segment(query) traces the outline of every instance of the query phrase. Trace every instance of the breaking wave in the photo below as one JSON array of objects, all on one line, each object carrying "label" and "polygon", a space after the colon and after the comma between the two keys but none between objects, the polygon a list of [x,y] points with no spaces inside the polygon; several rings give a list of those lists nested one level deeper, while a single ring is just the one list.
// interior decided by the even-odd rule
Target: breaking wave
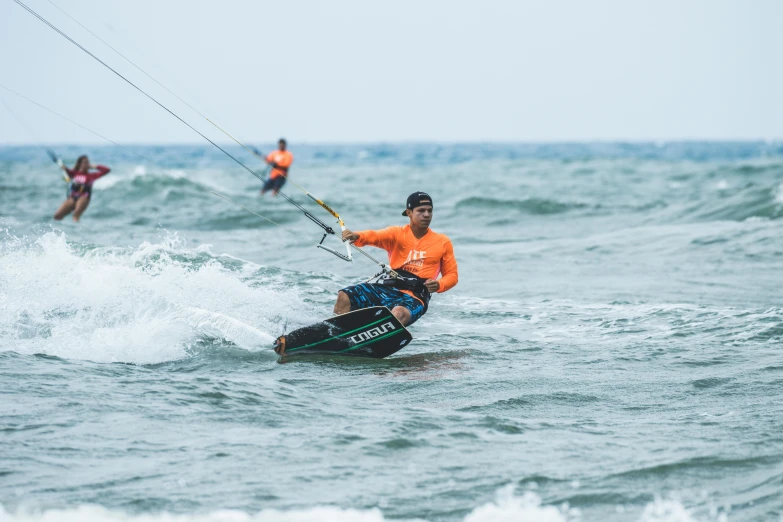
[{"label": "breaking wave", "polygon": [[[234,522],[383,522],[389,520],[397,520],[403,522],[427,522],[427,519],[412,519],[386,518],[381,509],[346,509],[330,506],[321,506],[292,510],[265,509],[255,514],[237,510],[224,510],[201,514],[181,514],[165,513],[132,515],[93,505],[83,505],[72,509],[31,510],[21,509],[14,513],[5,512],[0,505],[0,522]],[[544,504],[536,492],[528,491],[516,495],[512,485],[497,491],[495,500],[477,507],[460,520],[464,522],[579,522],[585,519],[580,511],[565,504],[556,506]],[[643,522],[729,522],[729,517],[723,511],[713,508],[707,516],[696,516],[678,500],[657,498],[640,509],[632,506],[618,505],[616,511],[620,517],[616,519]]]},{"label": "breaking wave", "polygon": [[217,339],[250,351],[269,346],[273,338],[267,331],[280,329],[277,322],[281,308],[294,314],[293,309],[300,307],[301,300],[294,289],[283,289],[256,264],[212,254],[209,245],[187,250],[176,236],[170,236],[157,244],[145,242],[136,248],[98,247],[70,244],[63,233],[50,232],[33,241],[14,239],[4,242],[0,258],[0,284],[5,290],[1,297],[5,312],[0,319],[0,350],[30,354],[35,353],[103,362],[155,363],[186,357],[190,349],[205,338]]}]

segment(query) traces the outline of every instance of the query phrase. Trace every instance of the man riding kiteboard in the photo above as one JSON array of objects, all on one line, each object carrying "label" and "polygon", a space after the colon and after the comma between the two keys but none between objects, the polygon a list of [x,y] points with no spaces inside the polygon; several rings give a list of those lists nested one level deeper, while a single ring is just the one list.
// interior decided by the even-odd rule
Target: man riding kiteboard
[{"label": "man riding kiteboard", "polygon": [[408,197],[405,211],[401,214],[410,218],[410,224],[399,227],[389,227],[383,230],[354,232],[346,229],[342,235],[343,241],[349,241],[358,246],[374,246],[388,251],[390,265],[399,277],[384,277],[376,281],[363,283],[340,290],[334,308],[334,314],[344,314],[351,311],[374,306],[384,306],[390,309],[393,315],[405,326],[411,325],[427,311],[431,293],[442,293],[454,287],[458,281],[458,268],[450,239],[445,235],[432,231],[429,227],[433,212],[432,198],[424,192],[415,192]]},{"label": "man riding kiteboard", "polygon": [[276,339],[274,345],[275,352],[282,356],[297,355],[339,355],[383,358],[396,352],[412,341],[412,337],[405,327],[411,325],[426,312],[432,292],[446,292],[458,283],[458,268],[451,241],[446,235],[437,233],[429,229],[433,211],[432,197],[423,192],[417,192],[410,195],[403,215],[409,218],[409,224],[401,227],[389,227],[383,230],[355,232],[346,229],[342,235],[343,240],[352,242],[355,246],[374,246],[388,251],[390,270],[384,264],[384,271],[366,282],[340,290],[334,308],[335,317],[297,329]]},{"label": "man riding kiteboard", "polygon": [[261,195],[264,194],[271,189],[276,196],[287,180],[289,172],[289,169],[293,162],[293,156],[291,152],[287,150],[287,141],[281,137],[278,142],[278,149],[269,153],[265,159],[266,163],[271,167],[269,177],[264,184],[261,190]]}]

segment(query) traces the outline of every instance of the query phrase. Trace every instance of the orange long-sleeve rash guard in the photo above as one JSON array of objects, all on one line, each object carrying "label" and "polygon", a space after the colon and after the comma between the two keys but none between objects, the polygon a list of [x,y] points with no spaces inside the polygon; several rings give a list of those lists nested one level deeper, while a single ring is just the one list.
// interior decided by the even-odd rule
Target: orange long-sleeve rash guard
[{"label": "orange long-sleeve rash guard", "polygon": [[287,170],[282,170],[291,166],[293,162],[293,154],[289,151],[283,151],[275,150],[268,154],[266,158],[269,161],[284,169],[272,168],[270,174],[270,179],[274,179],[281,176],[288,176]]},{"label": "orange long-sleeve rash guard", "polygon": [[392,268],[405,270],[425,279],[436,279],[440,273],[438,294],[444,292],[454,287],[458,282],[458,266],[454,255],[452,243],[446,235],[429,230],[421,239],[416,239],[409,225],[398,227],[391,227],[378,231],[371,230],[358,232],[359,238],[353,243],[358,246],[374,246],[388,251],[389,261]]}]

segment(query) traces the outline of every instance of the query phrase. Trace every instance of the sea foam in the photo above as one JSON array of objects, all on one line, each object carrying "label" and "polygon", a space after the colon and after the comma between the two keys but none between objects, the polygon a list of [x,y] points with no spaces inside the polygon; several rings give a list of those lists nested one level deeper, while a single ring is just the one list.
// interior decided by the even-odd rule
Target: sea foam
[{"label": "sea foam", "polygon": [[273,338],[267,331],[279,328],[270,316],[289,305],[293,310],[300,301],[294,290],[276,290],[246,281],[248,270],[227,269],[205,246],[188,251],[171,238],[158,244],[144,243],[134,249],[96,247],[86,250],[70,245],[62,233],[48,232],[30,244],[19,241],[12,247],[7,240],[0,259],[1,307],[0,328],[5,332],[0,351],[12,350],[22,354],[42,353],[61,357],[106,362],[154,363],[174,360],[187,356],[188,347],[203,337],[217,338],[251,351],[270,346]]},{"label": "sea foam", "polygon": [[[266,509],[252,514],[238,510],[221,510],[200,514],[173,514],[164,512],[151,514],[128,514],[93,505],[82,505],[75,508],[42,510],[21,509],[14,513],[5,512],[0,505],[0,522],[383,522],[389,520],[405,522],[426,522],[426,519],[412,519],[386,518],[379,508],[362,510],[329,506],[319,506],[303,509],[286,510]],[[529,491],[516,495],[513,486],[507,486],[497,491],[495,500],[478,506],[462,518],[462,522],[584,522],[590,520],[578,510],[564,505],[559,506],[545,505],[536,493]],[[706,519],[697,517],[678,500],[658,498],[640,510],[618,505],[616,520],[627,520],[631,522],[729,522],[729,515],[712,510]]]}]

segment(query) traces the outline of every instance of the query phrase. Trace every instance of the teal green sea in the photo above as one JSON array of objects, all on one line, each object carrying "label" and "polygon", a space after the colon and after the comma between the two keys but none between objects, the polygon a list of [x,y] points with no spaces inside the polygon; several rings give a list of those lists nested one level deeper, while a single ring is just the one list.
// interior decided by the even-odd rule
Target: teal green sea
[{"label": "teal green sea", "polygon": [[[279,361],[270,344],[281,333],[329,316],[337,290],[377,273],[377,267],[358,255],[351,264],[316,248],[321,230],[283,198],[258,195],[259,181],[207,146],[128,146],[150,162],[113,147],[58,147],[69,164],[82,152],[113,171],[96,182],[90,207],[80,223],[50,219],[66,192],[56,169],[39,147],[0,147],[0,521],[452,521],[780,521],[783,514],[783,143],[683,143],[290,145],[296,158],[290,177],[336,209],[354,230],[405,224],[400,214],[408,193],[422,189],[434,197],[433,229],[452,237],[461,279],[452,291],[434,296],[427,314],[410,329],[415,341],[389,359],[316,358]],[[289,183],[283,191],[325,222],[335,221]],[[212,195],[205,186],[290,229],[291,233]],[[250,166],[254,158],[232,147]]]}]

